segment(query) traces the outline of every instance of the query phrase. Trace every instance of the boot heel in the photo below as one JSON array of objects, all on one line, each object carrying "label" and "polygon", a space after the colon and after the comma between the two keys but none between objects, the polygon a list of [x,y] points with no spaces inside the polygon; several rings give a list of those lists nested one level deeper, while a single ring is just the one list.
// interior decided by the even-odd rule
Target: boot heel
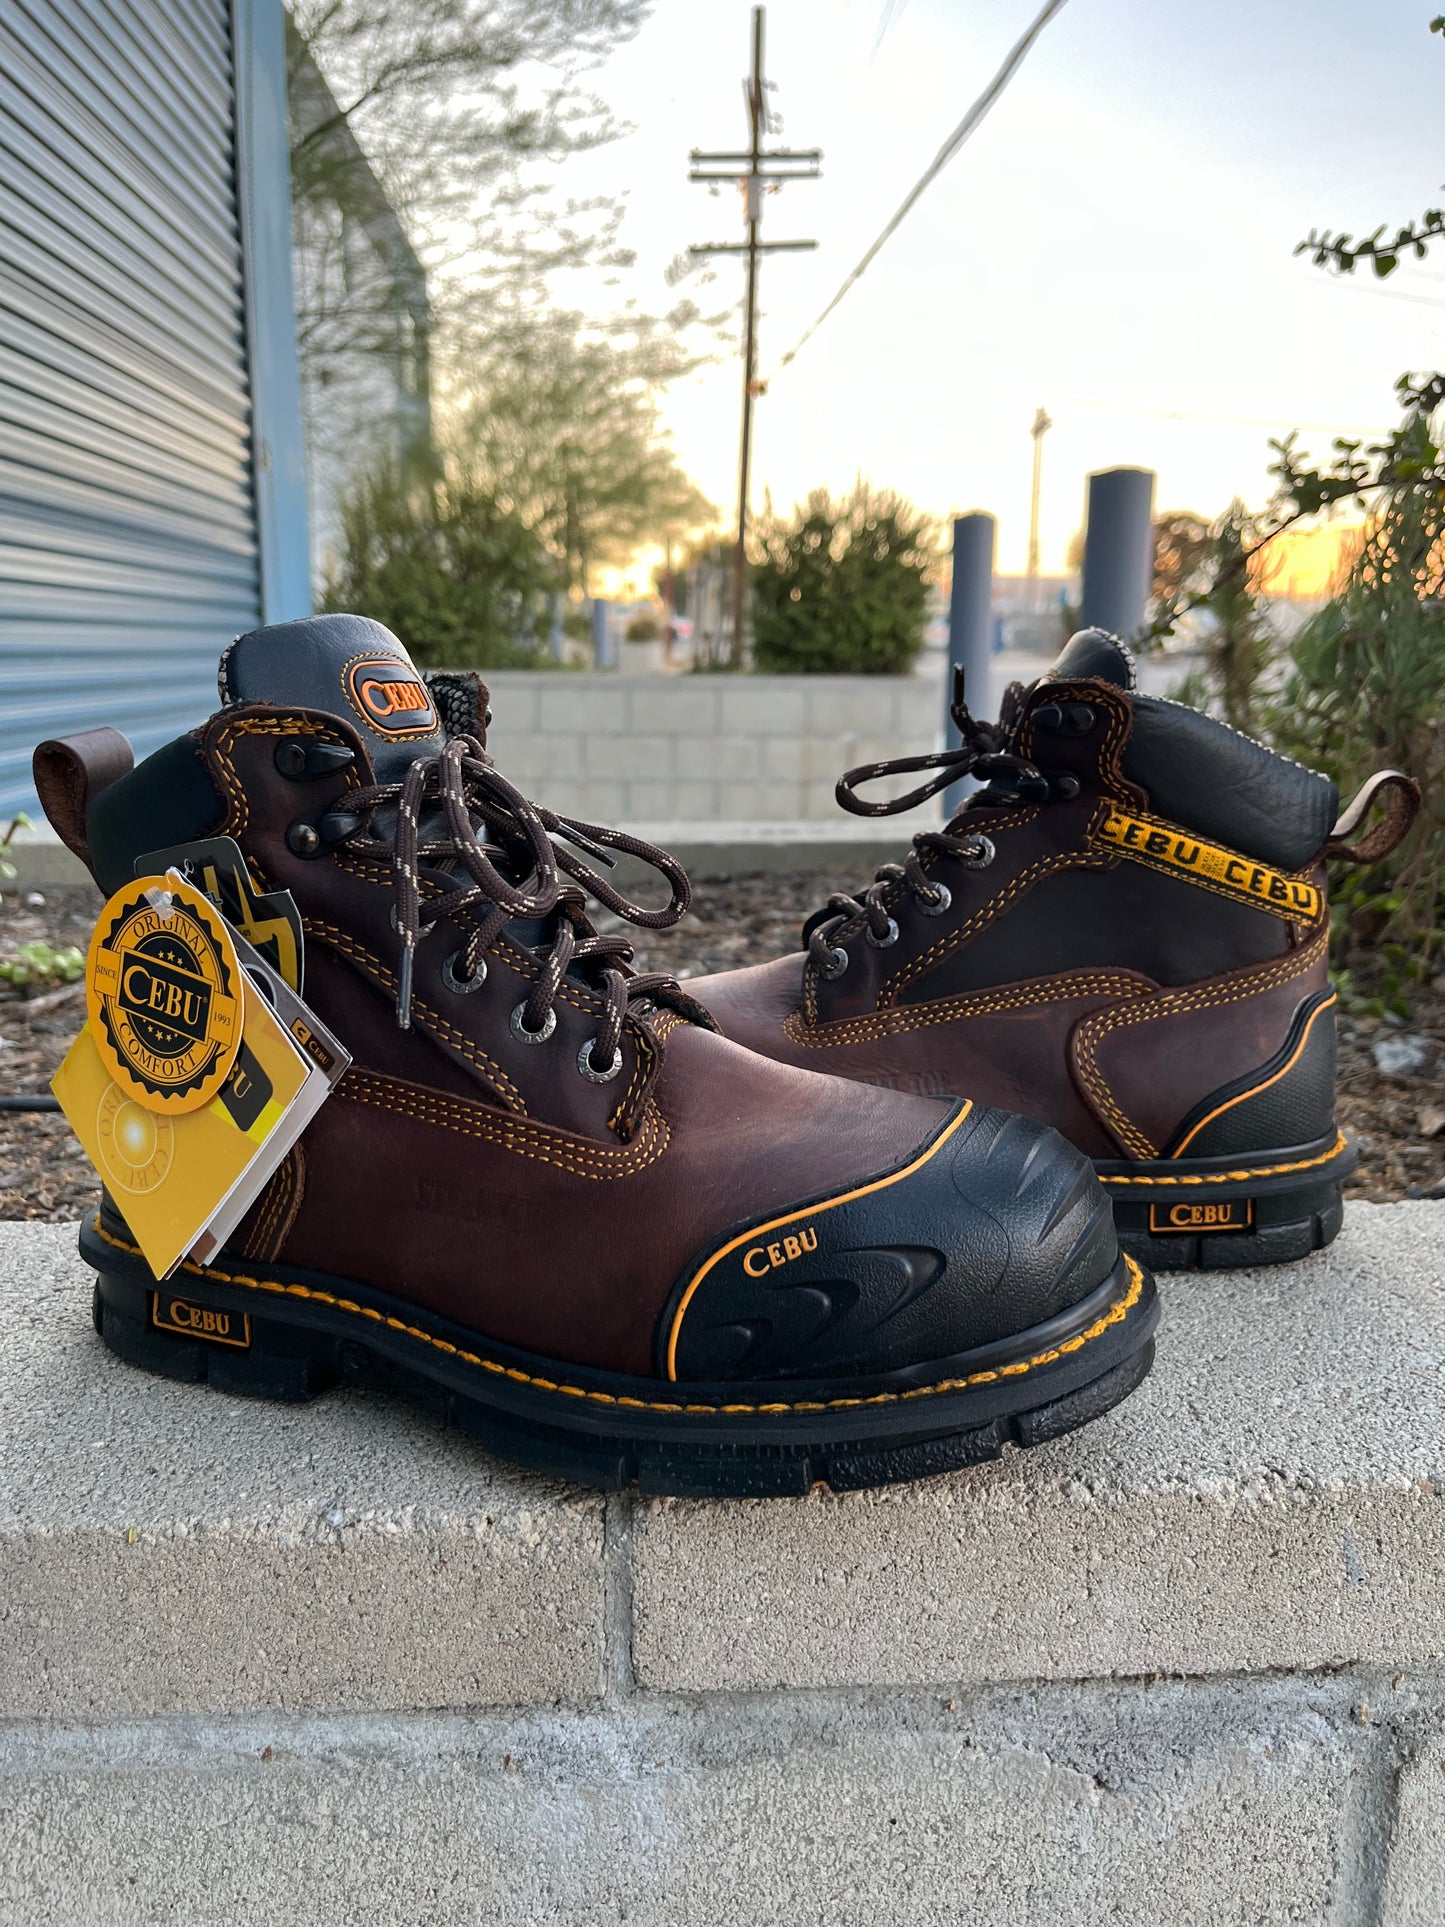
[{"label": "boot heel", "polygon": [[93,1303],[95,1329],[109,1349],[129,1364],[164,1377],[187,1383],[207,1382],[213,1389],[235,1395],[292,1403],[307,1402],[329,1389],[342,1375],[323,1354],[333,1349],[329,1342],[188,1292],[174,1292],[164,1285],[146,1289],[127,1277],[103,1273],[96,1280]]},{"label": "boot heel", "polygon": [[1133,1258],[1157,1270],[1243,1268],[1295,1261],[1327,1246],[1340,1231],[1343,1214],[1343,1182],[1358,1162],[1355,1147],[1340,1134],[1331,1142],[1242,1159],[1172,1160],[1100,1163],[1095,1167],[1113,1202],[1119,1243]]}]

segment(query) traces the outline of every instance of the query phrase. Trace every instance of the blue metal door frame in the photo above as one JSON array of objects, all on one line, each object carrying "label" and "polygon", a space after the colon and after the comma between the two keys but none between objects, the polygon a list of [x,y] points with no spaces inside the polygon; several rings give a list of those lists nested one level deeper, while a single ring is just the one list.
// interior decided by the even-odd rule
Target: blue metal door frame
[{"label": "blue metal door frame", "polygon": [[236,163],[252,410],[253,470],[263,618],[268,624],[311,614],[305,461],[291,253],[291,199],[284,11],[281,0],[232,0],[232,34],[236,96]]}]

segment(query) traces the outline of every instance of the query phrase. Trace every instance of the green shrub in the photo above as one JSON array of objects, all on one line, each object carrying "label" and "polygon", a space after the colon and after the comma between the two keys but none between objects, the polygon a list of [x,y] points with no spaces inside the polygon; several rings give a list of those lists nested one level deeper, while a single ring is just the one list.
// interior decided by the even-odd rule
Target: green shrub
[{"label": "green shrub", "polygon": [[1346,801],[1374,770],[1400,769],[1419,780],[1424,798],[1420,818],[1398,852],[1371,869],[1342,868],[1334,898],[1335,960],[1342,969],[1360,970],[1383,1003],[1406,1010],[1410,985],[1432,974],[1445,941],[1445,600],[1445,491],[1419,485],[1394,488],[1381,496],[1361,549],[1340,592],[1300,629],[1286,685],[1269,704],[1268,733],[1277,748],[1332,775]]},{"label": "green shrub", "polygon": [[655,615],[649,612],[640,612],[629,620],[624,630],[624,639],[630,642],[650,642],[660,640],[662,633],[661,626]]},{"label": "green shrub", "polygon": [[755,532],[762,556],[752,569],[753,667],[764,672],[899,674],[908,673],[922,648],[928,600],[926,577],[932,562],[931,523],[902,498],[859,484],[847,499],[835,502],[826,490],[817,490],[786,522],[767,514]]},{"label": "green shrub", "polygon": [[369,615],[393,630],[420,666],[456,668],[539,667],[550,663],[544,649],[549,595],[559,586],[557,567],[539,540],[515,513],[499,508],[491,497],[463,479],[433,484],[387,466],[361,479],[342,505],[344,550],[322,600],[324,609]]}]

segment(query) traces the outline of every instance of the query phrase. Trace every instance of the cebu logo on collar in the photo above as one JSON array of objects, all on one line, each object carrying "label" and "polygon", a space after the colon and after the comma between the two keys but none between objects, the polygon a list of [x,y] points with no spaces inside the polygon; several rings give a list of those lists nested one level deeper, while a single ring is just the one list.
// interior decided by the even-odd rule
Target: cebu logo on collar
[{"label": "cebu logo on collar", "polygon": [[353,706],[374,731],[395,738],[431,733],[438,728],[436,713],[426,686],[408,664],[387,656],[358,658],[347,666],[345,688]]},{"label": "cebu logo on collar", "polygon": [[177,1116],[201,1109],[219,1092],[234,1064],[242,1037],[242,983],[235,945],[219,913],[200,892],[173,873],[168,878],[146,877],[126,886],[108,901],[91,940],[86,969],[86,998],[91,1030],[105,1067],[121,1092],[147,1110]]}]

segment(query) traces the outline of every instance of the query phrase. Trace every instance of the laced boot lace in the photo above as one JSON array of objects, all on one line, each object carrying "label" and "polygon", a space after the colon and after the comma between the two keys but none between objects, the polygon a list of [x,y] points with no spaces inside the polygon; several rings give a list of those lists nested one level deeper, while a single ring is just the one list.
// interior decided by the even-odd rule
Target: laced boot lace
[{"label": "laced boot lace", "polygon": [[[906,812],[967,777],[986,778],[986,786],[973,794],[963,808],[1043,801],[1069,793],[1031,762],[1005,747],[1014,739],[1028,691],[1017,681],[1006,688],[998,723],[973,717],[964,702],[962,672],[955,669],[951,713],[962,738],[959,745],[939,752],[864,765],[844,773],[835,790],[839,805],[856,815],[877,818]],[[903,863],[887,863],[877,871],[874,882],[856,896],[834,893],[803,927],[807,953],[823,978],[836,979],[847,968],[848,956],[836,940],[844,925],[864,918],[866,939],[880,949],[896,941],[900,931],[889,907],[901,885],[912,895],[925,915],[941,915],[952,903],[948,887],[924,868],[922,857],[932,853],[953,858],[968,870],[986,868],[996,855],[992,840],[980,831],[967,830],[963,811],[943,829],[918,832]],[[882,778],[930,770],[939,774],[905,795],[882,801],[868,801],[856,794],[860,785]]]},{"label": "laced boot lace", "polygon": [[[410,1027],[414,951],[422,936],[445,920],[465,931],[465,941],[443,968],[447,984],[461,992],[477,989],[486,977],[486,952],[512,919],[555,919],[538,978],[512,1015],[513,1032],[529,1041],[543,1041],[555,1028],[555,1002],[563,977],[575,964],[589,965],[606,1004],[599,1030],[578,1060],[584,1074],[605,1082],[621,1067],[620,1038],[630,1005],[671,1001],[691,1015],[696,1008],[666,973],[632,973],[633,946],[623,934],[597,934],[584,910],[588,894],[626,922],[645,929],[667,929],[683,916],[691,899],[687,875],[668,853],[625,833],[563,817],[529,801],[498,772],[479,738],[457,734],[435,755],[416,759],[401,783],[371,785],[347,793],[320,826],[324,839],[353,857],[390,866],[394,895],[393,920],[400,944],[396,1019],[403,1030]],[[641,859],[667,879],[672,894],[667,906],[653,911],[630,901],[570,849],[557,846],[561,837],[611,867],[611,849]],[[451,864],[456,886],[428,895],[420,875],[421,865]],[[502,855],[510,875],[497,867],[489,851]],[[394,825],[376,820],[395,806]],[[479,841],[479,825],[490,834],[487,845]]]}]

